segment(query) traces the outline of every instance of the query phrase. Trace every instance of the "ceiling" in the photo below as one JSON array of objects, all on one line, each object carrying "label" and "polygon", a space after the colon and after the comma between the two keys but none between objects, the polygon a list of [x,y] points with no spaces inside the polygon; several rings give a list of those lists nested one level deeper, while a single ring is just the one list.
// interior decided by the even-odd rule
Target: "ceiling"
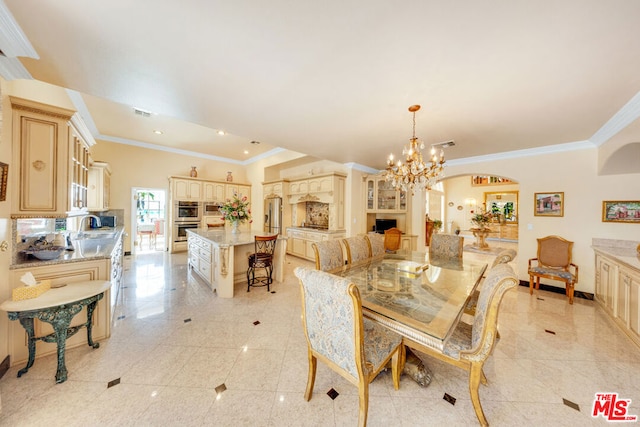
[{"label": "ceiling", "polygon": [[[352,162],[381,170],[389,153],[397,155],[411,136],[412,120],[407,108],[414,103],[423,105],[416,117],[416,135],[428,145],[454,139],[455,146],[446,150],[448,160],[459,159],[589,140],[640,91],[640,2],[635,0],[483,1],[456,1],[409,0],[399,3],[385,0],[306,2],[246,0],[242,1],[150,0],[143,1],[3,0],[40,58],[19,58],[34,79],[80,92],[79,102],[93,120],[97,139],[165,146],[243,162],[279,147],[342,163]],[[134,115],[134,107],[153,113],[149,118]],[[227,131],[226,137],[217,136],[217,130]]]}]

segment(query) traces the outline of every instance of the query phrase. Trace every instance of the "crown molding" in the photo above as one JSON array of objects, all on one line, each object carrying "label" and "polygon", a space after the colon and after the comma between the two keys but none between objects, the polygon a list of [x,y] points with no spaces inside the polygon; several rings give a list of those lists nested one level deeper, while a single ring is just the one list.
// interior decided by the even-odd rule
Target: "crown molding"
[{"label": "crown molding", "polygon": [[39,56],[18,24],[4,2],[0,0],[0,48],[5,56],[14,58],[19,57],[27,57],[39,59]]},{"label": "crown molding", "polygon": [[624,106],[605,123],[589,140],[597,146],[599,146],[603,144],[639,117],[640,117],[640,91],[635,96],[630,99]]},{"label": "crown molding", "polygon": [[0,56],[0,76],[8,81],[22,79],[32,79],[31,75],[17,58],[11,58]]}]

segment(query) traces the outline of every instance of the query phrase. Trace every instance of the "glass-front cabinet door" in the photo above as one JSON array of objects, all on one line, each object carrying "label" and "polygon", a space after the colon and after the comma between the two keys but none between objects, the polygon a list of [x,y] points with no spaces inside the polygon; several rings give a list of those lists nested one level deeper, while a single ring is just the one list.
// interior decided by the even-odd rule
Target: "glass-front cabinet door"
[{"label": "glass-front cabinet door", "polygon": [[367,179],[367,186],[366,190],[367,192],[366,209],[369,210],[373,210],[374,208],[374,196],[375,192],[374,185],[375,184],[373,180],[369,179],[368,181]]},{"label": "glass-front cabinet door", "polygon": [[397,210],[397,191],[393,187],[391,183],[383,179],[377,181],[378,190],[377,209],[380,210]]},{"label": "glass-front cabinet door", "polygon": [[395,190],[390,181],[388,183],[384,178],[376,177],[372,177],[366,180],[366,210],[371,213],[384,212],[406,212],[407,208],[407,199],[406,192]]}]

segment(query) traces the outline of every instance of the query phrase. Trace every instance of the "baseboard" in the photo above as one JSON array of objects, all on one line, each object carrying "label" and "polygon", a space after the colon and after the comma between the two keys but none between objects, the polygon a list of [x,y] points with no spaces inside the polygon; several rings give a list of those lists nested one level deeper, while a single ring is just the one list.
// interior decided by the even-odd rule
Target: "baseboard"
[{"label": "baseboard", "polygon": [[7,355],[4,360],[0,363],[0,379],[4,376],[9,369],[10,367],[10,357],[11,356]]},{"label": "baseboard", "polygon": [[[566,295],[566,290],[563,288],[542,284],[539,285],[540,290],[557,293],[559,294]],[[580,291],[574,289],[574,298],[580,298],[588,300],[594,300],[594,294]],[[520,286],[529,287],[529,282],[527,281],[520,280]]]}]

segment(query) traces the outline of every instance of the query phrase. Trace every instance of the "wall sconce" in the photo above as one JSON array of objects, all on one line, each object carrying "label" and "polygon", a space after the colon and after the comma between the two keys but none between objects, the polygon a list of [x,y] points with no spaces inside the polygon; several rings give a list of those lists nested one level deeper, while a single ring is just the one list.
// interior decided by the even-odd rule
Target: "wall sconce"
[{"label": "wall sconce", "polygon": [[466,199],[465,200],[465,205],[470,208],[476,206],[476,200],[473,198],[468,198]]}]

